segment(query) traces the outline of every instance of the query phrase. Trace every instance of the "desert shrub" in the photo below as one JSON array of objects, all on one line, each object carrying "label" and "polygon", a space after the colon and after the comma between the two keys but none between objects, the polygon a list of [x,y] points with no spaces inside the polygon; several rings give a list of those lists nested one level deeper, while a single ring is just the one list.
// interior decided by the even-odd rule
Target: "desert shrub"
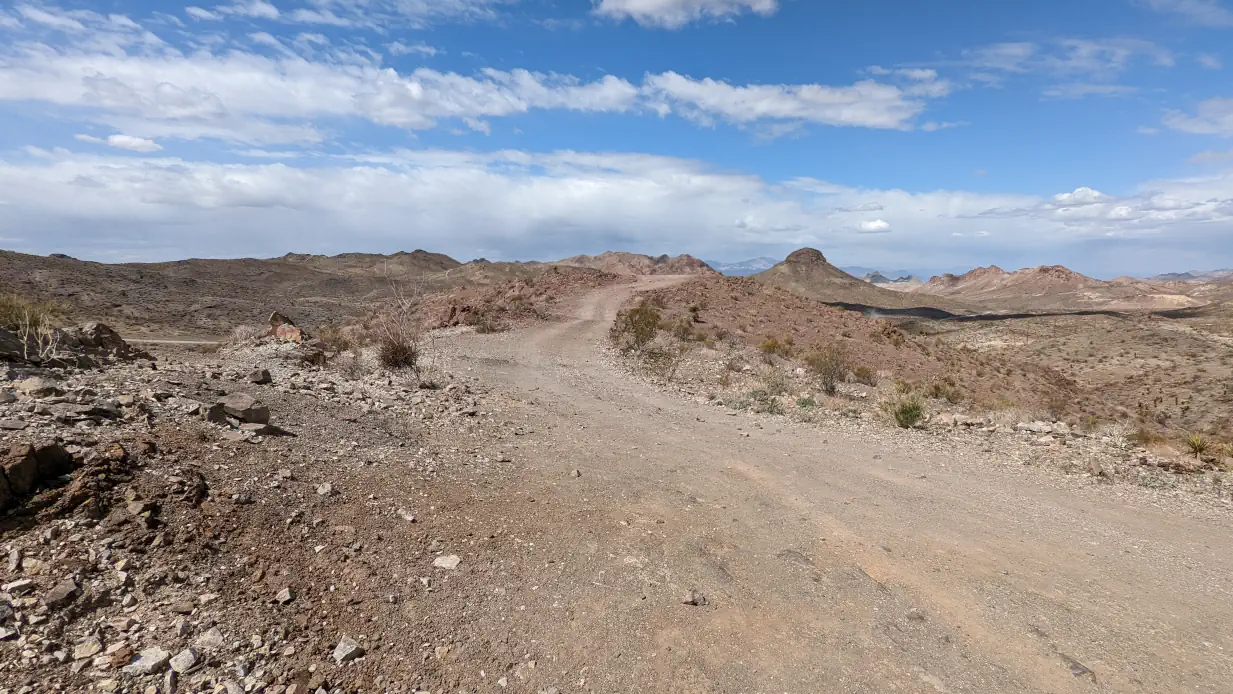
[{"label": "desert shrub", "polygon": [[474,328],[477,333],[482,334],[488,334],[500,332],[501,328],[500,324],[492,312],[482,310],[469,313],[464,320],[465,324]]},{"label": "desert shrub", "polygon": [[762,375],[762,382],[767,392],[771,395],[781,395],[788,392],[788,380],[785,373],[777,369],[767,369]]},{"label": "desert shrub", "polygon": [[661,326],[662,320],[662,313],[651,303],[644,299],[638,306],[619,312],[610,333],[610,337],[625,351],[642,350],[654,340]]},{"label": "desert shrub", "polygon": [[368,364],[364,358],[363,351],[357,346],[353,346],[348,349],[344,355],[335,362],[339,370],[348,378],[352,380],[360,380],[370,373],[370,369]]},{"label": "desert shrub", "polygon": [[11,331],[30,330],[35,330],[52,327],[56,319],[62,316],[65,310],[62,304],[54,302],[41,302],[29,300],[16,294],[0,294],[0,327]]},{"label": "desert shrub", "polygon": [[813,408],[817,407],[817,401],[811,396],[807,395],[798,398],[796,401],[796,405],[798,408],[805,409]]},{"label": "desert shrub", "polygon": [[806,356],[804,360],[809,371],[814,375],[823,391],[829,395],[836,394],[839,384],[846,379],[850,366],[849,357],[843,346],[837,343],[832,343],[823,348]]},{"label": "desert shrub", "polygon": [[926,390],[926,394],[932,398],[946,401],[953,404],[962,401],[963,396],[952,377],[946,376],[933,381]]},{"label": "desert shrub", "polygon": [[378,360],[383,367],[393,370],[410,369],[418,373],[422,354],[423,328],[416,314],[418,302],[415,296],[408,297],[395,287],[392,292],[392,296],[378,312],[373,322],[373,331],[376,337]]},{"label": "desert shrub", "polygon": [[756,401],[755,412],[767,414],[780,415],[785,414],[785,409],[781,401],[778,397],[770,397]]},{"label": "desert shrub", "polygon": [[759,346],[760,351],[764,354],[770,356],[774,356],[791,357],[794,352],[794,342],[791,336],[785,337],[782,341],[775,337],[771,336],[766,338]]},{"label": "desert shrub", "polygon": [[644,360],[651,370],[665,380],[670,382],[675,380],[678,370],[694,347],[694,343],[676,340],[673,344],[662,346],[656,346],[645,349],[643,355]]},{"label": "desert shrub", "polygon": [[892,417],[897,426],[901,428],[911,428],[919,423],[925,417],[925,408],[923,400],[915,394],[907,394],[893,398],[882,403],[883,410]]},{"label": "desert shrub", "polygon": [[677,340],[690,342],[695,341],[703,341],[706,337],[705,332],[695,328],[692,322],[688,319],[682,318],[671,325],[670,332]]},{"label": "desert shrub", "polygon": [[878,383],[877,371],[867,366],[857,366],[853,371],[853,376],[856,382],[869,386],[876,387]]},{"label": "desert shrub", "polygon": [[318,337],[332,350],[336,352],[344,352],[353,348],[355,343],[351,335],[345,332],[341,326],[335,323],[331,323],[323,326],[318,329]]},{"label": "desert shrub", "polygon": [[1211,440],[1198,433],[1192,433],[1185,436],[1184,443],[1187,449],[1195,458],[1199,458],[1208,453],[1214,448]]},{"label": "desert shrub", "polygon": [[1139,427],[1136,431],[1127,436],[1128,440],[1144,448],[1165,442],[1166,438],[1144,427]]},{"label": "desert shrub", "polygon": [[260,326],[249,324],[234,326],[228,338],[228,343],[232,345],[240,345],[260,338],[266,335],[268,330]]},{"label": "desert shrub", "polygon": [[729,408],[741,411],[747,410],[753,405],[754,400],[747,395],[741,395],[725,400],[724,405]]}]

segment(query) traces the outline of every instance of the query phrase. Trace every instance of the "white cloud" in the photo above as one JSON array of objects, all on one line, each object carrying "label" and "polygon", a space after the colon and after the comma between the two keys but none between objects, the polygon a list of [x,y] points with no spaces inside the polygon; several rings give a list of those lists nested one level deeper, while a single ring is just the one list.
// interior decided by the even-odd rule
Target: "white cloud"
[{"label": "white cloud", "polygon": [[79,134],[74,137],[80,141],[98,144],[104,144],[114,148],[144,153],[150,153],[163,150],[162,146],[153,140],[121,134],[114,134],[104,138],[100,138],[84,134]]},{"label": "white cloud", "polygon": [[1209,26],[1222,27],[1233,26],[1233,12],[1224,6],[1217,0],[1137,0],[1141,4],[1157,12],[1176,14],[1196,23]]},{"label": "white cloud", "polygon": [[281,15],[280,9],[265,0],[246,0],[227,5],[219,6],[215,8],[216,13],[227,15],[235,15],[263,19],[278,19]]},{"label": "white cloud", "polygon": [[[418,244],[469,258],[477,248],[496,249],[507,257],[550,258],[619,246],[644,252],[743,253],[776,248],[775,253],[806,245],[824,248],[830,257],[916,267],[987,264],[991,257],[1035,258],[1033,265],[1093,253],[1085,244],[1135,238],[1134,247],[1151,249],[1151,263],[1167,263],[1169,255],[1191,246],[1213,249],[1212,261],[1229,264],[1227,235],[1233,222],[1233,170],[1205,178],[1148,182],[1137,194],[1114,196],[1081,189],[1055,198],[945,190],[922,192],[860,189],[812,179],[775,182],[752,175],[717,171],[700,162],[652,155],[562,152],[391,151],[329,161],[318,157],[311,167],[297,168],[288,162],[225,165],[168,158],[110,157],[32,150],[29,157],[0,157],[0,188],[11,203],[0,217],[0,236],[19,236],[32,227],[44,230],[32,251],[64,250],[85,257],[102,253],[99,238],[116,251],[153,253],[161,258],[195,255],[277,255],[287,251],[393,250],[406,239],[405,219],[416,219]],[[953,232],[984,239],[980,248],[951,245]],[[852,230],[882,231],[894,219],[895,243],[887,244],[885,235]],[[867,217],[874,204],[885,210],[875,221]],[[91,220],[90,233],[83,233],[82,220]]]},{"label": "white cloud", "polygon": [[[1065,38],[1042,44],[1027,42],[999,43],[964,51],[962,64],[973,71],[968,77],[978,82],[999,84],[1009,75],[1033,73],[1041,73],[1069,79],[1081,78],[1086,82],[1111,80],[1137,61],[1144,61],[1158,67],[1173,67],[1176,62],[1172,52],[1152,42],[1140,39],[1122,38],[1093,40],[1088,39]],[[1116,90],[1108,95],[1117,95]]]},{"label": "white cloud", "polygon": [[425,43],[405,44],[400,41],[396,41],[387,45],[386,48],[392,55],[399,56],[411,54],[416,54],[428,56],[436,56],[440,51],[436,48]]},{"label": "white cloud", "polygon": [[1043,95],[1048,98],[1061,99],[1079,99],[1089,96],[1098,96],[1113,97],[1130,95],[1137,92],[1137,88],[1125,85],[1081,83],[1067,83],[1053,86],[1044,90]]},{"label": "white cloud", "polygon": [[692,22],[703,20],[723,20],[730,19],[750,11],[767,17],[778,10],[778,0],[595,0],[594,14],[620,20],[628,18],[643,26],[673,29],[678,29]]},{"label": "white cloud", "polygon": [[1193,134],[1204,134],[1233,137],[1233,98],[1212,98],[1197,104],[1197,112],[1193,115],[1176,110],[1167,111],[1163,121],[1164,125],[1172,129]]},{"label": "white cloud", "polygon": [[849,86],[837,87],[816,84],[794,85],[758,85],[738,86],[707,78],[699,80],[672,72],[647,76],[644,90],[652,104],[657,104],[661,113],[672,111],[705,125],[721,120],[739,125],[768,120],[782,120],[840,126],[855,126],[890,129],[911,129],[912,119],[925,109],[925,101],[910,97],[899,87],[867,80]]},{"label": "white cloud", "polygon": [[28,5],[19,5],[16,9],[20,16],[32,22],[64,31],[84,31],[85,27],[80,21],[69,14],[58,10],[49,11]]},{"label": "white cloud", "polygon": [[293,11],[287,15],[290,20],[294,22],[328,25],[342,27],[351,26],[357,23],[353,20],[339,16],[328,10],[313,10],[300,8]]},{"label": "white cloud", "polygon": [[888,233],[892,231],[890,223],[881,219],[867,221],[862,221],[859,226],[859,232],[865,234],[873,234]]},{"label": "white cloud", "polygon": [[197,20],[212,21],[220,20],[222,16],[218,14],[197,6],[189,6],[184,9],[185,13],[192,18]]},{"label": "white cloud", "polygon": [[1223,65],[1221,58],[1215,54],[1201,54],[1196,57],[1199,64],[1206,69],[1213,70],[1218,70],[1222,69]]},{"label": "white cloud", "polygon": [[1233,149],[1225,151],[1205,151],[1191,157],[1188,161],[1195,163],[1212,163],[1233,160]]}]

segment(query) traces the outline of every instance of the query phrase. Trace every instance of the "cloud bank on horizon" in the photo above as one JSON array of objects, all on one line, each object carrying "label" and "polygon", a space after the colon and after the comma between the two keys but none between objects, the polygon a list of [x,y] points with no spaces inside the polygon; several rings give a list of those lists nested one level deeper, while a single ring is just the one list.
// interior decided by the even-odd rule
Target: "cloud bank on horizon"
[{"label": "cloud bank on horizon", "polygon": [[816,246],[844,265],[952,268],[1062,263],[1099,275],[1233,266],[1233,83],[1222,73],[1228,45],[1233,45],[1233,11],[1216,0],[1092,0],[1089,14],[1048,13],[1040,3],[971,9],[960,23],[941,9],[883,0],[845,8],[767,0],[240,0],[219,5],[123,0],[109,13],[34,0],[0,5],[0,233],[13,250],[113,261],[430,248],[464,258],[543,259],[614,249],[736,260]]}]

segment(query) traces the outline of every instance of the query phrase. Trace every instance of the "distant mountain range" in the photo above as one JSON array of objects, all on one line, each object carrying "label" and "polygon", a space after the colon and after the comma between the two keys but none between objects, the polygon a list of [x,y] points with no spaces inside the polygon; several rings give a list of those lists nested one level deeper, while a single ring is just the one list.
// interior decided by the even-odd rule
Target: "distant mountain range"
[{"label": "distant mountain range", "polygon": [[1167,273],[1148,278],[1149,280],[1160,281],[1195,281],[1216,282],[1227,281],[1233,279],[1233,269],[1219,269],[1221,270],[1201,271],[1197,270],[1179,273]]},{"label": "distant mountain range", "polygon": [[708,265],[722,274],[730,276],[750,276],[767,270],[775,266],[780,261],[769,257],[759,257],[752,259],[730,263],[707,261]]}]

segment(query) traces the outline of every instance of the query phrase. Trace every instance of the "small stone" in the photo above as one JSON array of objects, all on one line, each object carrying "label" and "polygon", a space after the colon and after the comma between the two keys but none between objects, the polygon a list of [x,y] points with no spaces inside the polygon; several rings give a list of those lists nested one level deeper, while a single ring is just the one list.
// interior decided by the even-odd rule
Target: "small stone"
[{"label": "small stone", "polygon": [[79,660],[87,658],[91,658],[101,652],[104,646],[100,638],[96,635],[92,635],[78,642],[73,649],[73,660]]},{"label": "small stone", "polygon": [[15,639],[17,638],[19,634],[17,630],[4,627],[0,627],[0,641],[5,641]]},{"label": "small stone", "polygon": [[349,662],[356,659],[364,654],[364,649],[355,641],[349,637],[344,636],[339,642],[333,652],[333,657],[337,663],[341,664]]},{"label": "small stone", "polygon": [[192,648],[187,648],[182,651],[170,659],[170,665],[173,671],[180,674],[187,673],[197,666],[199,660],[197,652]]},{"label": "small stone", "polygon": [[136,661],[121,669],[124,673],[135,676],[142,676],[159,673],[167,667],[170,657],[169,652],[157,647],[151,647],[142,651]]},{"label": "small stone", "polygon": [[0,586],[0,591],[6,592],[15,595],[21,595],[32,591],[35,587],[34,581],[30,579],[20,579]]},{"label": "small stone", "polygon": [[924,611],[918,608],[913,608],[907,612],[907,618],[912,621],[922,622],[926,620],[926,615]]},{"label": "small stone", "polygon": [[178,600],[173,602],[169,605],[169,609],[177,614],[188,615],[194,611],[195,607],[191,601],[185,600]]},{"label": "small stone", "polygon": [[576,478],[580,478],[581,474],[580,470],[576,469],[574,469],[570,474],[571,477]]},{"label": "small stone", "polygon": [[0,429],[12,431],[22,431],[28,427],[28,423],[19,420],[9,419],[0,419]]},{"label": "small stone", "polygon": [[247,380],[251,383],[259,385],[264,385],[272,383],[271,375],[267,369],[259,369],[250,373]]},{"label": "small stone", "polygon": [[207,651],[213,651],[221,649],[224,645],[225,641],[222,633],[216,626],[199,635],[193,644],[197,647]]},{"label": "small stone", "polygon": [[242,393],[232,393],[220,399],[217,403],[222,405],[226,414],[243,422],[263,424],[268,424],[270,419],[269,409],[252,396]]},{"label": "small stone", "polygon": [[323,483],[316,488],[316,493],[321,496],[331,496],[334,494],[334,490],[332,484],[328,483]]},{"label": "small stone", "polygon": [[274,599],[279,603],[285,605],[290,603],[296,598],[295,594],[291,588],[287,587],[278,592]]},{"label": "small stone", "polygon": [[22,568],[23,551],[19,548],[14,548],[9,551],[7,565],[9,573],[18,573]]},{"label": "small stone", "polygon": [[201,605],[206,605],[212,603],[220,597],[218,594],[210,593],[199,595],[198,600]]},{"label": "small stone", "polygon": [[43,601],[49,607],[62,607],[72,602],[81,592],[80,586],[71,578],[60,583],[45,595]]},{"label": "small stone", "polygon": [[446,555],[444,556],[439,556],[434,559],[433,564],[435,567],[448,570],[455,570],[460,564],[461,559],[456,555]]},{"label": "small stone", "polygon": [[683,601],[683,604],[691,606],[695,606],[699,607],[708,605],[709,601],[704,594],[696,590],[691,590]]}]

